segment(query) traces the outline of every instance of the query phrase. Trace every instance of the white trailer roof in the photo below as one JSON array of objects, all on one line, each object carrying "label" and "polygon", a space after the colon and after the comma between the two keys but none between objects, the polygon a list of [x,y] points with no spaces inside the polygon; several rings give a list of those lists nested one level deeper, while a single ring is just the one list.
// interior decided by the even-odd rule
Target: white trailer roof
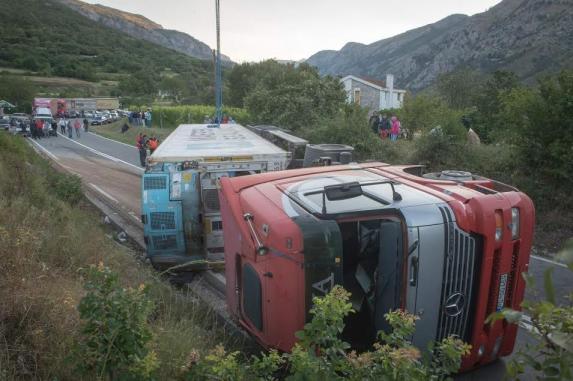
[{"label": "white trailer roof", "polygon": [[178,162],[194,160],[198,161],[241,160],[255,160],[270,156],[283,155],[287,158],[288,153],[244,127],[236,124],[221,124],[220,126],[203,124],[185,124],[178,127],[166,138],[149,158],[149,162]]}]

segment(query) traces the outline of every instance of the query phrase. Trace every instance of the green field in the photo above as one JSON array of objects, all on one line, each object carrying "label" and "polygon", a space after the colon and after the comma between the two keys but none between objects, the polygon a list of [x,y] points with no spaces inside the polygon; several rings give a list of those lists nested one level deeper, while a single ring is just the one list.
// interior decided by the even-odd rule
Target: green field
[{"label": "green field", "polygon": [[126,118],[113,123],[101,126],[90,126],[90,131],[98,134],[102,136],[135,146],[137,135],[141,132],[145,134],[149,137],[156,136],[160,141],[164,141],[167,136],[172,132],[174,128],[160,128],[156,127],[150,128],[142,126],[131,125],[127,132],[123,133],[121,131],[122,126],[126,123],[129,125],[128,121]]}]

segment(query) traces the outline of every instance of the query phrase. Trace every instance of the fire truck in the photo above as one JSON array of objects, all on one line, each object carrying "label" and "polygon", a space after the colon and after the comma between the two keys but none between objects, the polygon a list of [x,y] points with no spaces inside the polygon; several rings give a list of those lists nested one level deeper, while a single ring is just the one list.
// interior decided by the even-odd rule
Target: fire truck
[{"label": "fire truck", "polygon": [[524,296],[525,283],[520,274],[527,271],[534,227],[534,207],[530,198],[513,187],[465,172],[453,171],[423,174],[421,166],[393,166],[382,163],[361,164],[314,167],[258,174],[253,176],[220,178],[220,211],[223,223],[226,288],[226,298],[229,311],[263,346],[289,352],[296,340],[295,335],[308,321],[313,297],[325,295],[334,285],[341,285],[351,293],[351,302],[355,313],[348,316],[342,337],[355,348],[367,348],[375,341],[377,331],[390,329],[383,315],[398,307],[420,317],[412,341],[423,350],[432,342],[454,335],[472,345],[471,353],[463,359],[461,370],[468,370],[512,353],[518,326],[501,320],[492,325],[485,324],[486,316],[505,307],[519,310]]}]

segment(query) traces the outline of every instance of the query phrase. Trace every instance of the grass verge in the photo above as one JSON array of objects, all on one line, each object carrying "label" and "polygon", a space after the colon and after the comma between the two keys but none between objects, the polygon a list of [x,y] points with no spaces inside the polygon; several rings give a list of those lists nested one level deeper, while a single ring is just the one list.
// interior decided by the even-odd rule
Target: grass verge
[{"label": "grass verge", "polygon": [[84,293],[81,269],[102,262],[120,275],[124,287],[137,287],[141,284],[147,284],[155,307],[152,316],[153,346],[162,365],[154,376],[158,379],[176,379],[192,350],[206,351],[222,341],[227,346],[240,348],[241,344],[227,338],[212,316],[192,297],[185,292],[176,290],[140,261],[134,253],[112,240],[109,226],[104,224],[98,211],[83,198],[79,178],[57,172],[31,149],[23,139],[0,133],[0,259],[0,369],[0,380],[29,379],[78,379],[72,354],[78,342],[80,322],[77,306]]},{"label": "grass verge", "polygon": [[[91,131],[105,137],[131,145],[135,145],[137,135],[141,132],[145,134],[149,137],[156,136],[160,141],[164,141],[165,139],[174,129],[170,128],[160,128],[154,127],[150,128],[142,126],[130,125],[126,119],[121,120],[113,123],[100,126],[90,126],[90,131]],[[130,127],[125,133],[121,133],[122,126],[127,123]]]}]

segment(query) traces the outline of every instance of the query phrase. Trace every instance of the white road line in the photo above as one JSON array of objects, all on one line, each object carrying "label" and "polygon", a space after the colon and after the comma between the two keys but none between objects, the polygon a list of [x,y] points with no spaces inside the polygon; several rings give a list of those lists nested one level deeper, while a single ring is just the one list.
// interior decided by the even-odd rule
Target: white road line
[{"label": "white road line", "polygon": [[548,263],[553,264],[553,265],[562,267],[567,268],[567,267],[568,266],[563,263],[552,260],[542,257],[540,257],[535,255],[531,255],[531,258]]},{"label": "white road line", "polygon": [[41,145],[31,138],[27,138],[28,140],[29,141],[35,145],[56,162],[59,162],[59,159],[52,153],[47,149]]},{"label": "white road line", "polygon": [[134,212],[130,211],[129,214],[132,218],[133,217],[136,221],[141,222],[140,218],[138,217],[137,216]]},{"label": "white road line", "polygon": [[108,193],[103,190],[96,185],[92,183],[89,183],[89,185],[93,187],[96,190],[111,200],[118,204],[119,204],[119,201],[112,196]]},{"label": "white road line", "polygon": [[88,130],[88,133],[94,136],[111,141],[115,143],[118,143],[123,145],[134,149],[137,150],[137,147],[112,139],[108,138],[96,133],[90,132]]},{"label": "white road line", "polygon": [[58,135],[72,142],[81,146],[98,155],[113,161],[122,163],[137,169],[143,173],[144,169],[115,157],[104,153],[95,149],[85,145],[67,137],[67,136],[63,135],[59,132]]}]

